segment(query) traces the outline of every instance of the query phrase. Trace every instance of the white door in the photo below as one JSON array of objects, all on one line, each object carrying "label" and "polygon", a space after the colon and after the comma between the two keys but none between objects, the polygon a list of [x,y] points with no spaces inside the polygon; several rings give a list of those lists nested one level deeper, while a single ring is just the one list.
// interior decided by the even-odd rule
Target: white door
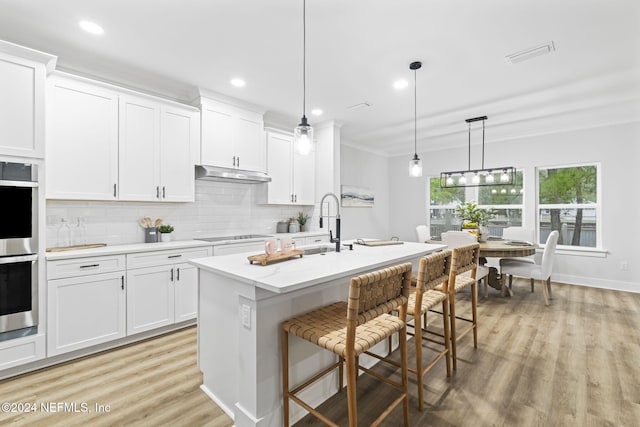
[{"label": "white door", "polygon": [[158,103],[144,99],[130,96],[120,95],[119,128],[119,180],[120,184],[119,199],[134,201],[152,201],[161,199],[160,176],[160,148],[159,129],[160,107]]},{"label": "white door", "polygon": [[197,130],[198,120],[196,113],[188,110],[163,106],[161,120],[161,196],[163,201],[184,202],[194,202],[194,166],[192,152],[198,132]]},{"label": "white door", "polygon": [[203,106],[201,116],[201,164],[233,168],[235,158],[234,146],[235,120],[230,111],[222,106]]},{"label": "white door", "polygon": [[267,137],[267,147],[266,151],[267,159],[267,173],[273,180],[267,184],[268,203],[273,204],[293,204],[292,177],[292,137],[275,133],[269,133]]},{"label": "white door", "polygon": [[129,335],[153,329],[174,323],[174,288],[175,272],[172,266],[157,266],[131,270],[127,271],[127,334]]},{"label": "white door", "polygon": [[186,263],[182,263],[175,266],[175,279],[174,283],[175,287],[175,323],[196,318],[198,306],[198,271],[196,267]]},{"label": "white door", "polygon": [[49,88],[49,96],[47,109],[46,154],[46,197],[54,199],[97,200],[115,200],[117,196],[118,170],[118,94],[92,85],[69,80],[52,78]]},{"label": "white door", "polygon": [[125,291],[124,272],[115,272],[80,277],[52,280],[48,281],[48,309],[47,354],[51,356],[87,347],[120,338],[125,336]]},{"label": "white door", "polygon": [[295,204],[313,205],[315,201],[315,150],[306,155],[297,154],[294,149],[293,159],[293,186],[294,200]]}]

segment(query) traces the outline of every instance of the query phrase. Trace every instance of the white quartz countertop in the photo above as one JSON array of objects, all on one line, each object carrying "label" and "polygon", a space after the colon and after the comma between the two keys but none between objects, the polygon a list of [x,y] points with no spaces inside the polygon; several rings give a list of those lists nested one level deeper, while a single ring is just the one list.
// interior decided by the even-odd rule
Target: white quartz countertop
[{"label": "white quartz countertop", "polygon": [[[404,244],[372,247],[355,245],[353,250],[344,249],[340,252],[328,252],[324,254],[305,255],[301,258],[296,258],[263,266],[258,264],[249,264],[246,253],[196,259],[189,261],[201,269],[222,275],[276,293],[285,293],[312,286],[343,277],[351,277],[363,272],[368,271],[394,263],[406,262],[447,247],[445,245],[404,242]],[[200,286],[216,285],[202,282]]]},{"label": "white quartz countertop", "polygon": [[56,252],[46,252],[46,260],[53,260],[88,257],[142,252],[178,249],[212,246],[210,242],[195,240],[183,240],[178,241],[151,243],[141,243],[118,245],[113,245],[95,248],[72,250]]}]

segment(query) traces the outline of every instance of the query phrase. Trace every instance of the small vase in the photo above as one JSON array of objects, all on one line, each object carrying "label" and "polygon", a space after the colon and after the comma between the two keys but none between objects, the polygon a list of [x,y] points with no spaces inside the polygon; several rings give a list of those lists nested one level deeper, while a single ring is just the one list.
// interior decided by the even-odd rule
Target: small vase
[{"label": "small vase", "polygon": [[489,236],[489,230],[488,226],[484,226],[482,224],[479,228],[479,234],[480,232],[479,241],[482,242],[486,242]]},{"label": "small vase", "polygon": [[300,225],[300,232],[304,232],[307,231],[307,227],[306,224],[304,225]]},{"label": "small vase", "polygon": [[171,233],[160,233],[161,241],[162,242],[169,242],[172,240],[171,235]]}]

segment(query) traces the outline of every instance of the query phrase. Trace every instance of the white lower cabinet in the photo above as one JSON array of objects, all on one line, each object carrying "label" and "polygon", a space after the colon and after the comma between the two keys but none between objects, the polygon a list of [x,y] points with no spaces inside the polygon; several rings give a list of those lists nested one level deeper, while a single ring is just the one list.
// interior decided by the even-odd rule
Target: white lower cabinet
[{"label": "white lower cabinet", "polygon": [[49,280],[48,313],[48,323],[49,327],[47,355],[51,356],[83,348],[120,338],[125,336],[125,272],[107,273],[53,280]]},{"label": "white lower cabinet", "polygon": [[47,355],[52,356],[80,349],[124,337],[126,333],[126,306],[125,255],[108,255],[100,256],[47,261],[48,296],[47,311]]},{"label": "white lower cabinet", "polygon": [[186,262],[193,258],[211,256],[210,248],[199,248],[179,251],[163,251],[133,254],[127,255],[127,334],[133,334],[192,319],[197,318],[197,269]]},{"label": "white lower cabinet", "polygon": [[197,268],[187,262],[193,258],[211,256],[211,247],[190,247],[182,249],[140,252],[136,253],[51,260],[47,262],[48,295],[47,326],[47,353],[48,357],[101,344],[131,335],[197,318],[198,282]]}]

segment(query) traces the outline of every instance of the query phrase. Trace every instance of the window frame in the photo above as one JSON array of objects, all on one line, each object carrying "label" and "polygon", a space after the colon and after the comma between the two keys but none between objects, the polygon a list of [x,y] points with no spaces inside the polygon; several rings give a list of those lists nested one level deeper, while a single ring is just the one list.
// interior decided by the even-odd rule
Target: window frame
[{"label": "window frame", "polygon": [[[546,242],[540,242],[541,232],[540,209],[595,209],[596,233],[596,246],[577,246],[562,244],[557,245],[557,253],[574,253],[578,252],[589,253],[589,252],[606,254],[602,242],[603,231],[602,210],[602,180],[601,178],[602,170],[600,162],[580,162],[582,163],[535,166],[535,207],[534,211],[535,219],[535,232],[539,247],[544,248]],[[596,169],[596,203],[576,203],[546,204],[540,203],[540,170],[557,169],[565,169],[583,167],[594,166]]]}]

